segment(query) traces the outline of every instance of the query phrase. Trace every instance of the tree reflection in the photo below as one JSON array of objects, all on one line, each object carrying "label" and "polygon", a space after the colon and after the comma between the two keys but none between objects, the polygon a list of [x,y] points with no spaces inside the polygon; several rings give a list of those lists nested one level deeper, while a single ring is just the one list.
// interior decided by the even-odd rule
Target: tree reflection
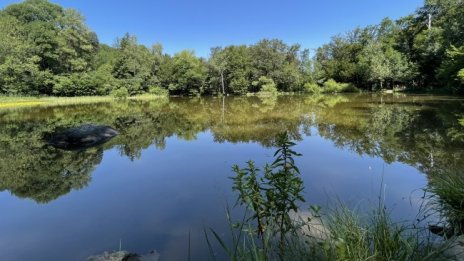
[{"label": "tree reflection", "polygon": [[[358,94],[357,95],[249,97],[173,98],[169,100],[115,102],[76,106],[36,107],[28,109],[0,111],[0,191],[7,190],[19,197],[30,198],[43,204],[73,190],[83,188],[89,184],[93,170],[100,164],[105,150],[115,149],[132,160],[140,159],[142,150],[152,146],[162,150],[166,145],[166,139],[173,136],[185,140],[194,140],[199,133],[209,130],[216,142],[255,142],[267,147],[272,146],[277,133],[287,131],[293,140],[302,140],[304,135],[313,135],[310,130],[315,129],[321,137],[331,140],[336,146],[362,154],[381,157],[387,162],[399,161],[414,166],[426,174],[446,173],[450,166],[463,167],[463,139],[464,127],[460,122],[463,106],[460,101],[414,96],[386,96]],[[54,132],[84,123],[105,124],[113,127],[121,133],[109,142],[96,148],[75,152],[63,151],[46,145],[43,139]]]}]

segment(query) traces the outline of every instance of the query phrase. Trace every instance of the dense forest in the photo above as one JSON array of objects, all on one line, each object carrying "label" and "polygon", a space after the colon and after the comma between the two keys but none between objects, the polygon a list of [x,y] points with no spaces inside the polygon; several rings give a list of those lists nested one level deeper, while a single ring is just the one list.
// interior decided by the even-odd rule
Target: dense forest
[{"label": "dense forest", "polygon": [[193,51],[185,50],[171,56],[163,52],[162,45],[158,44],[148,47],[138,43],[135,36],[127,34],[116,40],[113,47],[100,43],[96,34],[85,25],[83,16],[73,9],[65,9],[46,0],[28,0],[10,5],[0,11],[0,95],[40,95],[63,96],[104,95],[135,95],[144,93],[182,95],[241,94],[252,92],[335,92],[359,89],[372,90],[391,88],[454,93],[464,93],[464,0],[426,0],[423,6],[414,13],[395,21],[385,18],[379,24],[356,29],[343,35],[334,36],[329,43],[317,49],[314,54],[297,44],[289,45],[278,39],[264,39],[252,45],[235,45],[212,48],[209,58],[196,57]]}]

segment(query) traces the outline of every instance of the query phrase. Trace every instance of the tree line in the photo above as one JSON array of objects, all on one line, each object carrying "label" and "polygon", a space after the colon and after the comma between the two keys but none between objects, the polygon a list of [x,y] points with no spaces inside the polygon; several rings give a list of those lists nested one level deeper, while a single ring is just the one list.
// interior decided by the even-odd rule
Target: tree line
[{"label": "tree line", "polygon": [[351,86],[369,90],[382,88],[407,87],[425,90],[445,90],[457,93],[464,91],[464,2],[459,0],[426,0],[425,4],[413,14],[395,21],[386,18],[378,25],[358,28],[344,35],[336,36],[327,44],[317,49],[312,58],[308,49],[304,49],[298,44],[289,45],[278,39],[264,39],[252,45],[234,45],[212,48],[208,58],[197,57],[193,51],[187,50],[171,55],[164,53],[161,43],[148,47],[139,43],[134,35],[127,34],[116,40],[113,46],[100,43],[96,34],[85,25],[83,15],[72,9],[66,9],[47,0],[28,0],[10,5],[0,11],[0,95],[38,95],[71,96],[120,94],[125,95],[135,95],[144,93],[182,95],[245,94],[251,92],[296,92],[321,90],[344,91],[355,90]]},{"label": "tree line", "polygon": [[333,37],[330,42],[317,49],[315,57],[315,65],[316,79],[321,80],[332,78],[337,81],[352,83],[361,88],[407,87],[415,89],[428,90],[437,90],[458,93],[464,92],[464,0],[425,0],[425,4],[414,13],[394,21],[387,18],[383,19],[380,24],[356,29],[345,34]]}]

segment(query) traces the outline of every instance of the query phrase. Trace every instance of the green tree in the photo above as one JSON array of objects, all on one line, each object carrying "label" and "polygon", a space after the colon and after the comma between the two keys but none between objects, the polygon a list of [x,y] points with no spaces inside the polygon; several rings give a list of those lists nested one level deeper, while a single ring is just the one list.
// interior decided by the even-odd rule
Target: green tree
[{"label": "green tree", "polygon": [[452,46],[447,50],[447,54],[445,59],[440,67],[438,71],[438,78],[450,88],[458,92],[464,92],[464,45],[459,48]]},{"label": "green tree", "polygon": [[364,49],[360,57],[360,68],[364,73],[367,80],[371,82],[378,83],[380,86],[382,90],[384,81],[392,74],[390,65],[388,60],[384,52],[380,43],[376,42],[372,42]]},{"label": "green tree", "polygon": [[219,75],[219,79],[221,87],[221,92],[224,96],[226,94],[225,87],[225,78],[224,74],[227,67],[227,60],[225,54],[225,52],[220,47],[216,47],[211,49],[211,55],[209,61],[213,69],[213,71],[218,73]]},{"label": "green tree", "polygon": [[[38,94],[77,95],[71,90],[55,91],[63,87],[63,77],[76,77],[71,75],[78,73],[90,72],[92,59],[98,47],[98,40],[95,34],[85,26],[83,17],[75,10],[63,8],[46,0],[26,0],[26,1],[8,6],[0,13],[1,26],[6,28],[2,32],[3,36],[0,41],[1,72],[3,76],[0,80],[4,83],[3,92],[11,94]],[[66,88],[75,88],[69,84]],[[76,86],[81,89],[86,87]],[[69,81],[75,82],[71,78]],[[85,85],[88,83],[80,82]]]},{"label": "green tree", "polygon": [[150,86],[157,85],[160,83],[154,74],[153,69],[155,61],[154,57],[148,48],[137,43],[136,37],[127,33],[125,36],[117,40],[116,46],[119,52],[118,58],[116,60],[113,69],[113,76],[119,80],[119,85],[128,89],[130,95],[141,94],[139,93],[147,92]]},{"label": "green tree", "polygon": [[23,36],[26,29],[24,25],[20,23],[18,19],[12,16],[1,13],[0,15],[0,93],[6,94],[23,95],[37,95],[44,91],[43,85],[51,79],[51,74],[47,71],[41,70],[40,65],[42,58],[34,53],[34,46]]},{"label": "green tree", "polygon": [[207,69],[205,62],[195,56],[193,51],[186,51],[188,50],[175,54],[172,60],[172,66],[170,66],[170,77],[169,90],[171,94],[176,94],[201,95],[205,90],[206,83]]},{"label": "green tree", "polygon": [[292,91],[299,90],[303,87],[302,74],[300,67],[301,61],[300,46],[298,45],[289,46],[280,40],[274,39],[270,40],[264,39],[250,47],[250,51],[252,59],[252,80],[257,81],[262,75],[273,79],[274,80],[279,91]]}]

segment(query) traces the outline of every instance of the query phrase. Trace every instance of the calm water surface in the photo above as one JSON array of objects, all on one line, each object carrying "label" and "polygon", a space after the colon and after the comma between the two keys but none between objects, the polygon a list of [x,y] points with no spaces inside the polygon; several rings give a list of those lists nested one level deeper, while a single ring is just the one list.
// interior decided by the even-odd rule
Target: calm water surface
[{"label": "calm water surface", "polygon": [[[274,137],[280,132],[287,130],[298,143],[295,150],[304,155],[296,160],[304,180],[307,203],[300,206],[304,210],[310,204],[318,204],[328,209],[339,199],[354,208],[363,209],[375,205],[380,192],[384,193],[388,207],[392,209],[394,218],[398,220],[414,218],[421,203],[422,190],[433,177],[462,170],[464,163],[464,127],[458,121],[464,117],[464,100],[450,97],[367,94],[363,95],[311,96],[287,96],[272,98],[245,97],[209,98],[173,98],[164,101],[103,103],[99,104],[0,110],[0,251],[2,260],[82,260],[91,255],[118,249],[121,240],[123,249],[144,254],[154,249],[160,253],[162,260],[186,260],[191,232],[192,260],[205,260],[207,252],[203,231],[204,227],[212,227],[220,233],[227,234],[225,211],[226,203],[233,204],[235,196],[231,191],[231,166],[254,159],[259,167],[272,160]],[[115,127],[121,134],[105,144],[82,151],[63,151],[47,145],[44,140],[54,132],[86,123],[103,124]]]}]

